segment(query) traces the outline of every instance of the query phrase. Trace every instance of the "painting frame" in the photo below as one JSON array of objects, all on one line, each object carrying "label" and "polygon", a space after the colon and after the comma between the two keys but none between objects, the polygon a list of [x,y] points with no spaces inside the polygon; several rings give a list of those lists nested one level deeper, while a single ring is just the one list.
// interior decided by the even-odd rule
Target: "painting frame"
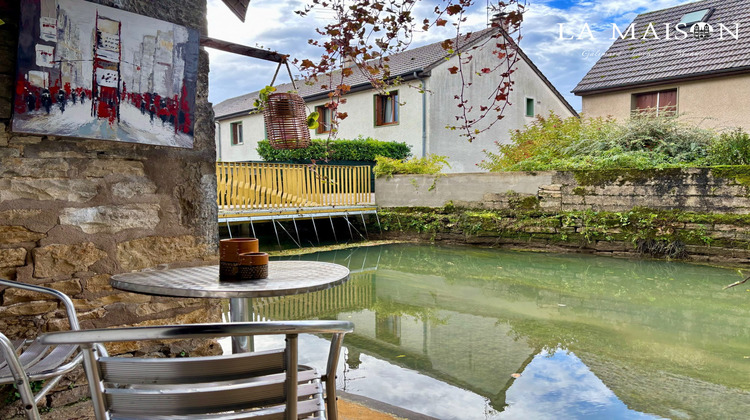
[{"label": "painting frame", "polygon": [[19,133],[104,140],[184,148],[193,148],[200,36],[197,30],[176,24],[83,0],[29,0],[21,3],[17,65],[11,129]]}]

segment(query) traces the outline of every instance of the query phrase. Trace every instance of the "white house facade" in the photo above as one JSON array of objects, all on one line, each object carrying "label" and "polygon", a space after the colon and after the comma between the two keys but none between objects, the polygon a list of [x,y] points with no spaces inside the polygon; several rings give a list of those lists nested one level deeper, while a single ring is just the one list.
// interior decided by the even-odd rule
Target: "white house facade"
[{"label": "white house facade", "polygon": [[[457,64],[458,56],[447,57],[439,42],[393,55],[390,62],[391,73],[400,77],[401,83],[386,90],[386,95],[374,89],[363,75],[351,76],[344,81],[352,86],[352,91],[345,96],[347,102],[339,106],[339,111],[348,113],[348,117],[340,121],[337,138],[352,139],[362,136],[384,141],[398,141],[410,144],[412,155],[418,157],[433,154],[446,155],[451,166],[448,172],[478,172],[477,164],[484,158],[483,149],[495,150],[495,142],[506,143],[510,142],[510,131],[520,129],[537,115],[546,115],[552,112],[563,117],[576,116],[575,111],[521,50],[517,50],[519,59],[512,77],[514,83],[510,98],[511,106],[506,108],[503,119],[469,143],[459,130],[448,130],[446,125],[456,125],[456,117],[460,110],[454,97],[461,89],[460,76],[451,73],[448,69]],[[257,142],[265,138],[265,129],[262,114],[252,113],[253,103],[259,92],[249,94],[227,100],[215,106],[217,155],[221,161],[249,161],[261,159],[256,150]],[[472,52],[473,59],[464,72],[465,76],[472,79],[468,98],[477,108],[497,86],[497,76],[492,73],[481,77],[476,75],[478,69],[497,66],[498,60],[492,55],[496,42],[489,42]],[[311,113],[327,102],[327,91],[321,90],[318,84],[311,86],[303,85],[298,87]],[[489,28],[466,38],[463,48],[478,44],[494,34],[499,29]],[[321,127],[311,131],[312,138],[326,138],[326,115],[320,118]],[[277,92],[292,90],[291,84],[277,86]]]}]

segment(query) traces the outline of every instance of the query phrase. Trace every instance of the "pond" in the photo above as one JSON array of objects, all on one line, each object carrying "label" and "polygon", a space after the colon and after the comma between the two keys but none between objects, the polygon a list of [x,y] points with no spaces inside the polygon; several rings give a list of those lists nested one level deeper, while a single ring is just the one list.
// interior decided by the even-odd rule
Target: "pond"
[{"label": "pond", "polygon": [[[619,259],[577,254],[553,254],[452,246],[396,244],[308,254],[293,258],[335,262],[348,266],[353,274],[345,285],[312,294],[254,300],[255,319],[341,319],[355,322],[355,333],[346,335],[337,386],[341,390],[440,419],[549,418],[596,418],[619,419],[660,418],[688,419],[709,418],[747,418],[750,408],[750,294],[745,284],[725,291],[721,288],[742,278],[735,270],[673,262]],[[300,340],[305,362],[324,368],[327,342],[311,335]],[[256,349],[279,345],[272,340],[256,340]]]}]

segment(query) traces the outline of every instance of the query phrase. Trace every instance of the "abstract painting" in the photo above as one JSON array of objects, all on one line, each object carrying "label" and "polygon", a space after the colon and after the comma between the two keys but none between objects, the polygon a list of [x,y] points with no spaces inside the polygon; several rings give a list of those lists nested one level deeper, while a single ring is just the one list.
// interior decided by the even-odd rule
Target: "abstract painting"
[{"label": "abstract painting", "polygon": [[98,139],[189,148],[193,148],[193,128],[200,35],[197,31],[171,23],[80,0],[26,0],[21,3],[21,18],[12,127],[14,132]]}]

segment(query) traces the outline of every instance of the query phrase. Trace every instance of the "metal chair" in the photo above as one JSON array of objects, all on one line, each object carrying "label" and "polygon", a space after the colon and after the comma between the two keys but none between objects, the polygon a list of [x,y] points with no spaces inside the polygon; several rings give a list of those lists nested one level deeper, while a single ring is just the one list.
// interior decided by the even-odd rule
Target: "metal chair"
[{"label": "metal chair", "polygon": [[[29,419],[40,419],[37,405],[48,392],[62,379],[63,375],[71,371],[81,363],[82,357],[77,345],[44,345],[33,340],[10,340],[4,334],[0,333],[0,384],[15,384],[24,406],[24,411]],[[62,292],[49,288],[0,279],[0,286],[17,288],[53,296],[61,301],[65,307],[71,330],[76,330],[80,329],[73,302]],[[46,380],[46,382],[40,391],[34,396],[30,382]]]},{"label": "metal chair", "polygon": [[[353,331],[353,323],[346,321],[282,321],[276,322],[221,323],[119,328],[50,333],[39,337],[40,343],[62,345],[80,344],[82,348],[96,419],[173,419],[177,416],[182,419],[294,419],[310,417],[337,419],[335,374],[344,334]],[[174,358],[109,357],[98,344],[112,342],[175,339],[214,338],[232,336],[264,335],[281,334],[286,336],[285,349],[218,356]],[[300,333],[333,334],[325,374],[321,376],[314,369],[298,365],[298,337]],[[321,382],[325,382],[325,404]]]}]

